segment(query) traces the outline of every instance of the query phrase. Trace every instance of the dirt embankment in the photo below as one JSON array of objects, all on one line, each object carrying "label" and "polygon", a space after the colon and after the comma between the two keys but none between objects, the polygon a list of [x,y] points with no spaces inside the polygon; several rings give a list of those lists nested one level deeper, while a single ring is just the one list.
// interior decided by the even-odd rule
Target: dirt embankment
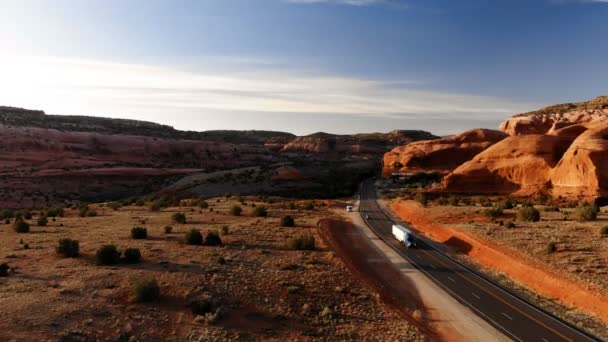
[{"label": "dirt embankment", "polygon": [[336,219],[327,219],[319,221],[319,233],[327,245],[339,256],[354,275],[374,288],[380,295],[381,300],[400,312],[407,321],[421,330],[425,335],[437,337],[428,326],[418,320],[422,317],[413,317],[417,315],[422,316],[424,306],[415,290],[415,286],[404,284],[406,280],[397,269],[387,262],[381,262],[385,257],[377,250],[371,246],[364,236],[358,233],[357,229],[352,223]]},{"label": "dirt embankment", "polygon": [[569,307],[573,307],[585,312],[596,316],[604,322],[608,322],[608,296],[570,280],[563,278],[549,270],[546,266],[533,261],[521,254],[490,242],[482,240],[465,232],[439,224],[434,223],[432,216],[427,214],[421,205],[412,201],[405,201],[392,205],[392,209],[398,216],[412,224],[415,229],[434,240],[448,245],[454,248],[459,252],[467,255],[482,265],[493,270],[504,273],[512,279],[539,294],[552,299]]}]

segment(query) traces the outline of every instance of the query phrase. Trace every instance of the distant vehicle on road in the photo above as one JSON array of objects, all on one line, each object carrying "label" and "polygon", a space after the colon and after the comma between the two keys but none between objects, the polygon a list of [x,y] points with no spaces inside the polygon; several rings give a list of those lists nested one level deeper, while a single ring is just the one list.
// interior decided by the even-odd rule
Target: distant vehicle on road
[{"label": "distant vehicle on road", "polygon": [[392,233],[395,238],[401,242],[404,243],[407,248],[415,247],[416,245],[415,235],[410,230],[406,228],[401,225],[394,224],[392,227]]},{"label": "distant vehicle on road", "polygon": [[365,216],[366,219],[370,219],[370,217],[367,213]]},{"label": "distant vehicle on road", "polygon": [[353,211],[353,207],[351,206],[346,206],[346,211],[348,212],[352,212]]}]

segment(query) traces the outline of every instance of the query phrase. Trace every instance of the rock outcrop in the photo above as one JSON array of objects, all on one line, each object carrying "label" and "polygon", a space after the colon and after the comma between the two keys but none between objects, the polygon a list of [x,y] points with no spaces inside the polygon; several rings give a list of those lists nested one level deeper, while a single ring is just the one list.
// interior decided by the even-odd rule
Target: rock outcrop
[{"label": "rock outcrop", "polygon": [[557,129],[576,124],[594,124],[602,122],[608,122],[608,96],[602,96],[587,102],[562,104],[548,107],[537,111],[516,115],[503,122],[500,126],[500,130],[511,135],[536,134],[544,134]]},{"label": "rock outcrop", "polygon": [[414,142],[407,145],[398,147],[389,152],[384,155],[383,166],[383,174],[388,175],[393,172],[439,172],[444,173],[449,172],[456,168],[465,162],[470,160],[478,154],[496,143],[508,137],[508,135],[499,131],[486,129],[474,129],[451,137],[433,140]]}]

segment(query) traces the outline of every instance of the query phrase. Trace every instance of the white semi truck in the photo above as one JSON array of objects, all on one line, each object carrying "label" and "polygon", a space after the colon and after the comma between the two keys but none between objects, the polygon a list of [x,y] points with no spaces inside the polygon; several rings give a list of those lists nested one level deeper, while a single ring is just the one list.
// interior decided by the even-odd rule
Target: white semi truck
[{"label": "white semi truck", "polygon": [[416,245],[415,237],[413,233],[408,229],[402,226],[402,225],[401,225],[396,224],[392,225],[392,233],[395,238],[401,242],[404,243],[407,248],[415,247]]}]

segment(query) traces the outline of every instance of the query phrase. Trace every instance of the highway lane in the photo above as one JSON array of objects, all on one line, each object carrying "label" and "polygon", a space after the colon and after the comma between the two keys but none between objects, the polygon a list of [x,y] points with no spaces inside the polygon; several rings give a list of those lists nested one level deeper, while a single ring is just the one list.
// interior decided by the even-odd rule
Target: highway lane
[{"label": "highway lane", "polygon": [[567,341],[600,341],[584,333],[553,316],[537,308],[470,270],[432,247],[424,237],[418,237],[418,248],[408,249],[392,237],[391,230],[393,222],[381,209],[376,201],[375,189],[372,180],[368,180],[361,185],[359,211],[368,225],[377,235],[394,248],[405,258],[416,267],[422,271],[433,281],[444,289],[458,300],[509,337],[516,341],[538,341],[542,342]]}]

